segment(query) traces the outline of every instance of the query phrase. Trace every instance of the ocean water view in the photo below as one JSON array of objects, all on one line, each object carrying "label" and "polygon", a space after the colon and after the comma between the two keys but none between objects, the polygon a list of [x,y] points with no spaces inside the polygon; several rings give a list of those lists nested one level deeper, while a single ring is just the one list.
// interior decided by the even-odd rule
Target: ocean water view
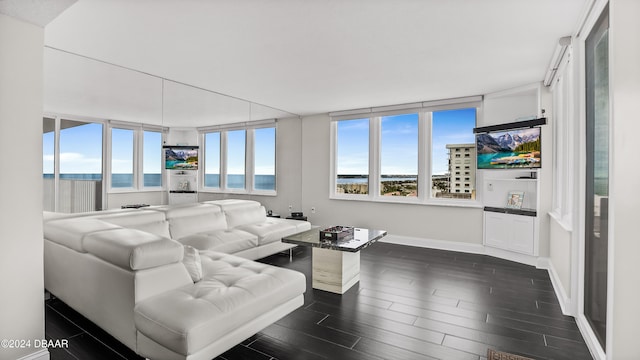
[{"label": "ocean water view", "polygon": [[[254,188],[257,190],[275,190],[275,184],[276,180],[274,175],[255,175],[254,182]],[[227,188],[232,189],[243,189],[245,186],[245,175],[237,174],[229,174],[227,177]],[[218,188],[220,187],[220,174],[205,174],[205,187]]]},{"label": "ocean water view", "polygon": [[[258,190],[275,190],[275,175],[255,175],[255,180],[254,187]],[[112,188],[129,188],[133,186],[133,174],[112,174]],[[102,180],[103,176],[96,173],[88,174],[71,173],[73,174],[60,174],[60,179],[65,180],[86,180],[97,181]],[[245,175],[233,174],[227,175],[227,188],[234,189],[243,189],[245,186]],[[162,186],[162,174],[144,174],[144,187],[158,187]],[[206,174],[204,187],[220,188],[220,174]],[[43,178],[50,179],[54,178],[54,174],[43,174]]]},{"label": "ocean water view", "polygon": [[[125,188],[133,186],[133,174],[112,174],[112,187],[117,188]],[[86,174],[73,173],[69,174],[60,174],[60,180],[83,180],[98,181],[103,180],[102,174]],[[145,187],[158,187],[162,186],[162,174],[144,174],[143,182]],[[50,179],[54,179],[54,174],[43,174],[43,178]]]},{"label": "ocean water view", "polygon": [[[338,175],[336,181],[338,185],[349,184],[364,184],[368,183],[368,176],[358,176],[348,175],[344,176],[342,175]],[[387,182],[410,181],[417,181],[417,175],[408,175],[406,176],[396,176],[384,177],[383,175],[381,182]]]}]

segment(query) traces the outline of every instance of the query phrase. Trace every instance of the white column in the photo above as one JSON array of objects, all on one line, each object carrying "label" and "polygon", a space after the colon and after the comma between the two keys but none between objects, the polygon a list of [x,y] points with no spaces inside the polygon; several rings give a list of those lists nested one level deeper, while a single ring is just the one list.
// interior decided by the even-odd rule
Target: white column
[{"label": "white column", "polygon": [[43,28],[0,14],[0,152],[3,156],[0,168],[0,281],[2,288],[0,305],[0,339],[31,340],[31,345],[23,348],[0,348],[0,359],[15,359],[27,356],[32,359],[49,358],[47,350],[34,347],[34,339],[44,340],[43,238],[42,223],[43,196],[42,163],[43,67],[43,49],[44,33]]}]

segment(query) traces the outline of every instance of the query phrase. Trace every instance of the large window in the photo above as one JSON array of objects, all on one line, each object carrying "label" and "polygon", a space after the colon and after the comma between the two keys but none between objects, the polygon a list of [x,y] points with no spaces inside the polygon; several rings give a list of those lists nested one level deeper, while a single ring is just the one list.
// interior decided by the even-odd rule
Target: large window
[{"label": "large window", "polygon": [[272,127],[268,128],[259,128],[254,130],[254,190],[275,190],[275,164],[276,158],[275,149],[275,143],[276,137],[275,128]]},{"label": "large window", "polygon": [[162,130],[131,123],[115,122],[109,122],[110,128],[110,168],[110,189],[117,192],[128,191],[137,191],[141,189],[156,190],[162,187],[163,153],[162,155],[163,134]]},{"label": "large window", "polygon": [[[245,127],[215,127],[199,129],[204,153],[204,168],[203,191],[255,193],[269,195],[275,194],[276,188],[276,126],[265,126],[265,122],[261,122],[254,125],[250,124]],[[269,124],[276,124],[270,120]]]},{"label": "large window", "polygon": [[143,134],[143,187],[162,187],[162,162],[163,158],[162,153],[162,133],[158,131],[144,131]]},{"label": "large window", "polygon": [[336,172],[337,176],[336,183],[335,192],[342,194],[368,194],[369,182],[369,119],[358,119],[341,121],[337,122],[336,161]]},{"label": "large window", "polygon": [[85,211],[97,210],[102,208],[101,197],[102,188],[103,146],[103,124],[81,121],[53,118],[43,118],[43,206],[45,210],[70,213]]},{"label": "large window", "polygon": [[204,187],[216,188],[220,188],[220,132],[211,132],[204,135],[205,162],[204,183]]},{"label": "large window", "polygon": [[452,198],[471,199],[475,198],[475,183],[476,151],[475,140],[473,129],[476,125],[476,108],[464,108],[442,111],[436,111],[432,112],[431,133],[431,154],[432,196],[439,198]]},{"label": "large window", "polygon": [[112,128],[111,135],[111,188],[133,188],[134,186],[134,130],[128,129]]},{"label": "large window", "polygon": [[102,180],[102,133],[103,125],[99,123],[89,123],[81,121],[68,120],[62,119],[60,122],[60,148],[59,152],[60,172],[60,179],[93,180]]},{"label": "large window", "polygon": [[332,114],[332,128],[334,148],[332,152],[333,175],[332,179],[333,189],[331,197],[345,199],[359,199],[375,201],[389,201],[437,203],[457,202],[475,199],[476,179],[476,153],[473,129],[476,125],[477,109],[480,105],[480,98],[470,98],[457,103],[443,102],[434,104],[428,103],[412,111],[379,112],[371,111],[368,116],[355,119],[353,114],[346,113],[350,118],[341,119],[339,114]]},{"label": "large window", "polygon": [[586,129],[585,224],[584,314],[602,348],[606,348],[607,330],[607,299],[609,212],[608,200],[610,191],[609,164],[610,147],[609,140],[610,129],[609,76],[609,48],[608,41],[609,19],[609,11],[606,7],[585,41],[586,121]]},{"label": "large window", "polygon": [[43,118],[43,210],[48,211],[55,211],[55,161],[55,125],[56,121],[52,118]]},{"label": "large window", "polygon": [[383,196],[405,196],[416,197],[418,193],[418,113],[389,116],[382,116],[381,121],[380,172],[380,194]]},{"label": "large window", "polygon": [[226,184],[228,189],[245,189],[245,174],[246,152],[246,130],[227,131],[226,168]]},{"label": "large window", "polygon": [[43,204],[46,211],[76,212],[102,209],[107,192],[125,192],[145,190],[161,190],[163,173],[162,152],[164,129],[160,127],[125,122],[98,120],[87,121],[63,119],[57,116],[43,118]]}]

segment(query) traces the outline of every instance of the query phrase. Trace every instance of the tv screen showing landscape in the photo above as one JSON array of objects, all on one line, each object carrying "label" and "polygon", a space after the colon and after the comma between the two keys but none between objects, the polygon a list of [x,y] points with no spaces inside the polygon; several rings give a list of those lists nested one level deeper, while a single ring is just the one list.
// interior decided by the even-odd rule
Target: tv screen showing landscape
[{"label": "tv screen showing landscape", "polygon": [[165,168],[169,170],[198,170],[198,146],[164,146],[165,158]]},{"label": "tv screen showing landscape", "polygon": [[517,129],[476,135],[477,157],[477,169],[508,169],[541,168],[541,129],[537,127],[535,128]]}]

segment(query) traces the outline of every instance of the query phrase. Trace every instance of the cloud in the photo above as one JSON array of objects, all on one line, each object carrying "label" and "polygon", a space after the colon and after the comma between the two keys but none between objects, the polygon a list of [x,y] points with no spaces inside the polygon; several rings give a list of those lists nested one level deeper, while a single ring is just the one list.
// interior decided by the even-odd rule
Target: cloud
[{"label": "cloud", "polygon": [[[60,170],[61,174],[72,173],[90,174],[97,173],[102,173],[102,158],[98,158],[86,157],[84,154],[72,152],[64,152],[60,154]],[[54,157],[51,155],[44,155],[43,158],[52,161]]]}]

